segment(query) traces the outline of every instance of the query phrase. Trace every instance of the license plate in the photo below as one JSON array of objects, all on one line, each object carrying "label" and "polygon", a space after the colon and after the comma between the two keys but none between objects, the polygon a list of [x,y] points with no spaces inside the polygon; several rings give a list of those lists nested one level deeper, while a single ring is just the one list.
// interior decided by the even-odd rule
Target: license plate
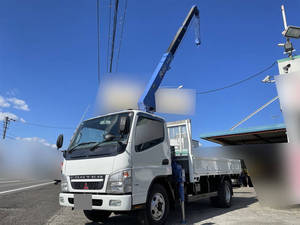
[{"label": "license plate", "polygon": [[92,210],[92,195],[90,194],[75,194],[74,197],[74,207],[75,209],[88,210]]}]

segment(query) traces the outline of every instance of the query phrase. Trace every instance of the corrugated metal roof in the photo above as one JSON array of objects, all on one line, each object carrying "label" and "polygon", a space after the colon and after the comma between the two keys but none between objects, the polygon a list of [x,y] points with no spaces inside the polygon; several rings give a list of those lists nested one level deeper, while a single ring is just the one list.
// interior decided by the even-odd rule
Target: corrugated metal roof
[{"label": "corrugated metal roof", "polygon": [[200,134],[200,138],[205,138],[217,136],[223,136],[236,134],[247,133],[257,132],[264,131],[280,129],[282,129],[286,128],[285,124],[283,123],[279,123],[281,124],[276,124],[270,125],[253,127],[249,128],[243,128],[231,130],[215,132]]},{"label": "corrugated metal roof", "polygon": [[250,144],[273,143],[282,143],[287,142],[286,129],[285,124],[274,124],[272,125],[255,127],[238,129],[230,131],[231,130],[225,131],[208,133],[200,135],[200,138],[213,142],[224,145],[233,145]]}]

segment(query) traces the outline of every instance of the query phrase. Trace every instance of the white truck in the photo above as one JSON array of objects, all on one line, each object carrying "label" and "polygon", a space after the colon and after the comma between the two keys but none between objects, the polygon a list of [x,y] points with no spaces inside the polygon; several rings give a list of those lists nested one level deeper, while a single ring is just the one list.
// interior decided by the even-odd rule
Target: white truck
[{"label": "white truck", "polygon": [[[62,168],[61,191],[59,198],[60,205],[82,209],[87,218],[93,221],[105,221],[113,213],[127,213],[137,211],[144,215],[143,221],[153,225],[159,225],[164,224],[168,216],[170,207],[180,200],[183,223],[185,219],[184,208],[184,202],[197,200],[206,197],[210,197],[213,204],[222,207],[227,207],[231,206],[232,190],[231,179],[237,178],[241,172],[241,165],[240,160],[201,157],[201,148],[194,146],[191,133],[191,125],[190,120],[166,123],[164,119],[154,114],[156,110],[155,94],[164,76],[168,70],[175,53],[193,17],[199,21],[199,12],[196,6],[193,6],[187,16],[168,49],[160,61],[138,103],[138,110],[128,110],[112,113],[87,120],[81,123],[74,135],[68,148],[64,153],[64,159]],[[57,149],[62,148],[63,138],[61,134],[57,140]],[[200,45],[200,38],[196,37],[196,44]]]},{"label": "white truck", "polygon": [[[210,197],[215,206],[230,207],[232,195],[231,179],[238,177],[241,172],[241,160],[208,158],[201,158],[201,148],[192,148],[191,127],[190,120],[167,123],[161,117],[138,110],[127,110],[90,119],[81,123],[76,132],[68,150],[64,152],[64,159],[62,169],[61,192],[59,196],[59,205],[83,209],[87,218],[93,221],[105,221],[113,213],[127,213],[131,211],[143,209],[149,224],[164,224],[168,216],[170,206],[177,202],[179,198],[178,185],[172,173],[172,163],[180,164],[185,172],[184,192],[185,200],[189,202],[203,198]],[[59,136],[57,144],[60,148],[62,144],[62,136]],[[175,149],[170,147],[170,142],[174,144]],[[175,151],[172,158],[171,150]]]}]

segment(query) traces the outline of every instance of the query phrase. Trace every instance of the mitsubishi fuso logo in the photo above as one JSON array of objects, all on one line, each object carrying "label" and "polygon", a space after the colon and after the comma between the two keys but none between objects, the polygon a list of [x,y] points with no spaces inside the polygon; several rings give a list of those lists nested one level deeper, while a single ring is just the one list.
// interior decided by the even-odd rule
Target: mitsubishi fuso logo
[{"label": "mitsubishi fuso logo", "polygon": [[104,179],[105,176],[103,175],[74,175],[69,177],[72,179],[70,180],[75,179]]}]

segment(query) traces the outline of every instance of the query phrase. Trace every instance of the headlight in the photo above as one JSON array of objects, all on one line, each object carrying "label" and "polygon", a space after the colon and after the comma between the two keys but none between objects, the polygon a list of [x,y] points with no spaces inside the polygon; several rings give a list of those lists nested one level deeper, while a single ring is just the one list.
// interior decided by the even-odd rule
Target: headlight
[{"label": "headlight", "polygon": [[132,183],[131,170],[124,170],[110,175],[107,186],[107,193],[128,193],[132,191]]},{"label": "headlight", "polygon": [[64,192],[68,192],[69,191],[68,187],[67,176],[63,174],[62,173],[61,182],[61,191]]}]

